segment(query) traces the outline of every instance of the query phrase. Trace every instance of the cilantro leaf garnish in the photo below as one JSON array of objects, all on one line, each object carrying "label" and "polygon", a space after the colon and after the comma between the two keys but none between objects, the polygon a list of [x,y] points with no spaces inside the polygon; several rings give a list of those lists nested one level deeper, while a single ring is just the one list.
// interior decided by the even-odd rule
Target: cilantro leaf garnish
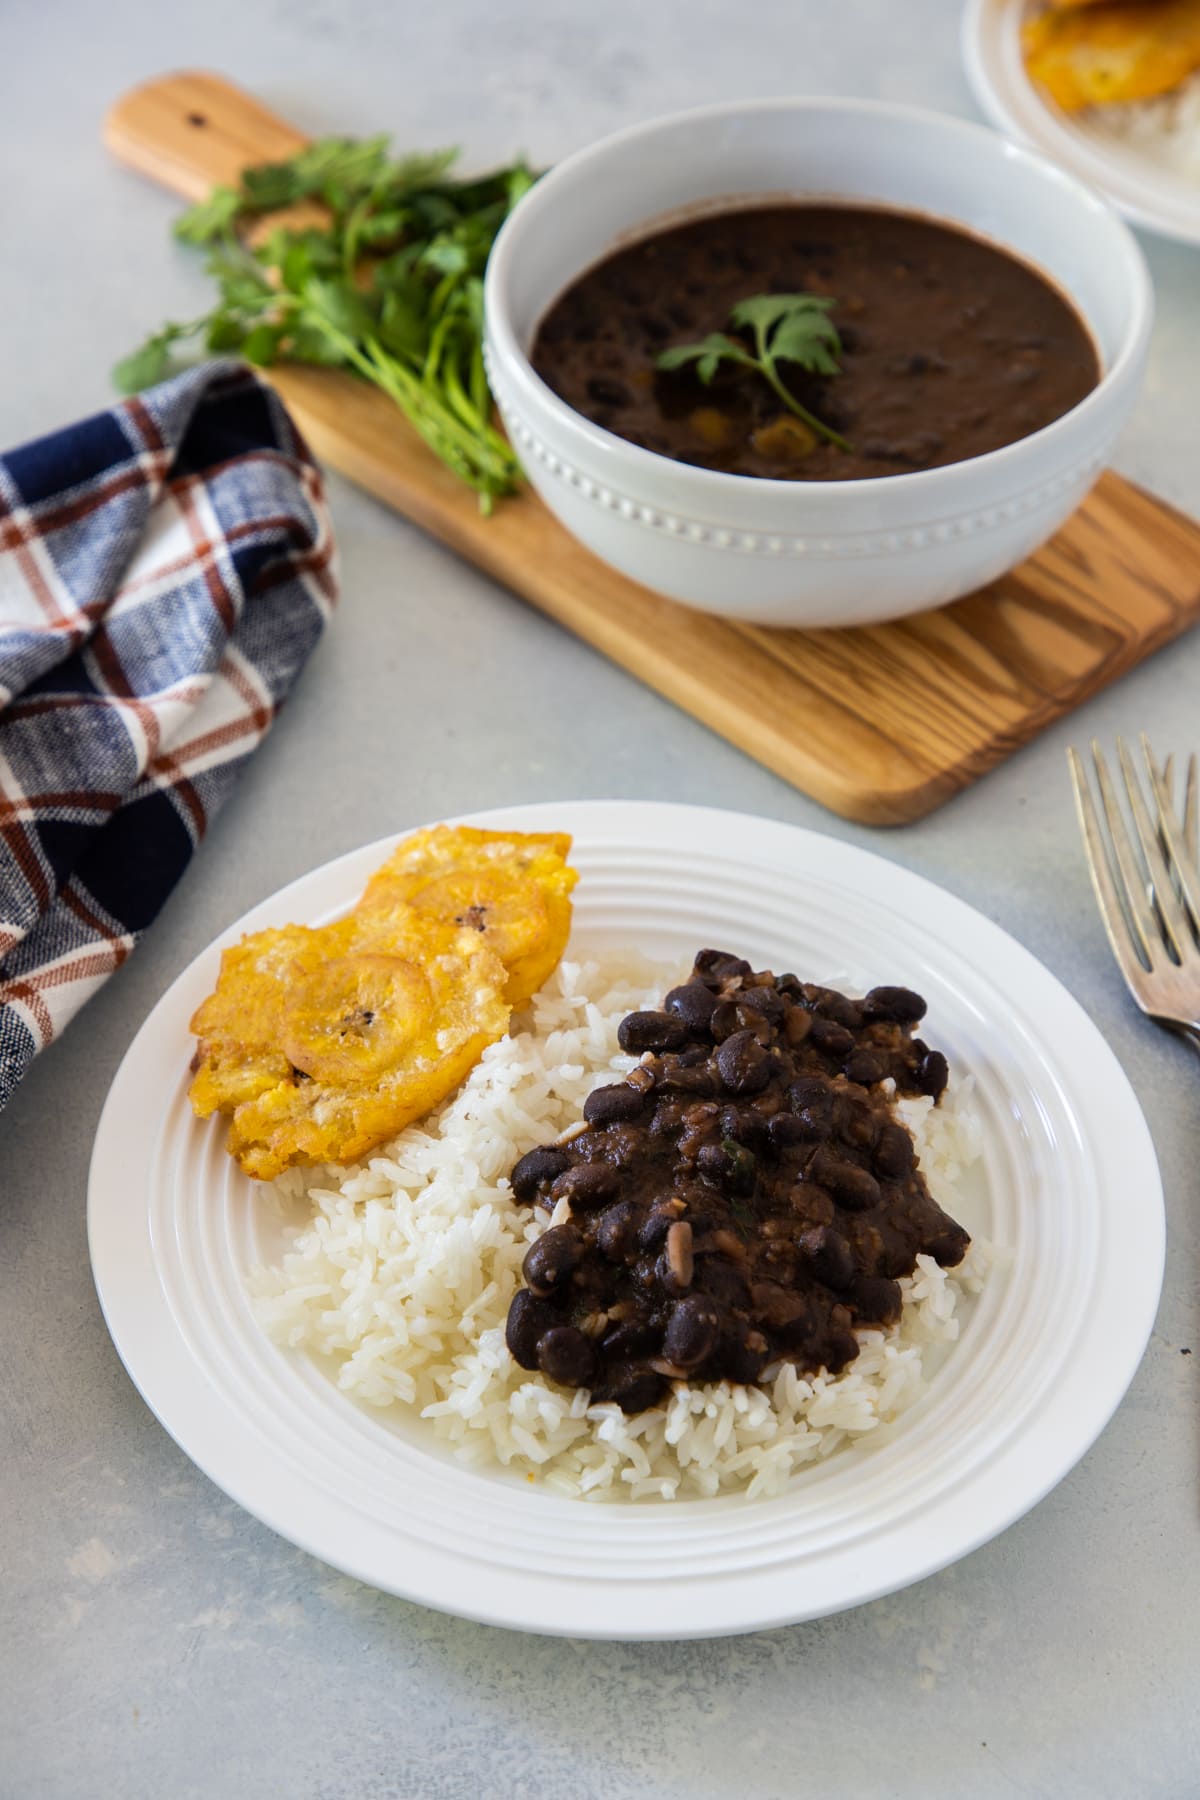
[{"label": "cilantro leaf garnish", "polygon": [[846,439],[801,404],[789,390],[777,365],[787,361],[817,375],[834,376],[841,372],[842,344],[830,314],[838,302],[809,294],[765,294],[742,299],[730,310],[729,323],[734,329],[750,334],[753,343],[714,331],[698,342],[669,348],[656,358],[656,367],[669,372],[693,363],[699,380],[709,386],[722,363],[734,364],[757,374],[767,381],[786,408],[826,441],[847,452],[851,447]]}]

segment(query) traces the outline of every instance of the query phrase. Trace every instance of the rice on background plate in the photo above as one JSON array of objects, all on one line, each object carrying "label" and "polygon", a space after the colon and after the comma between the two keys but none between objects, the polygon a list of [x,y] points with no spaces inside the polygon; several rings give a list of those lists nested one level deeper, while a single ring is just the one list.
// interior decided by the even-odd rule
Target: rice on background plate
[{"label": "rice on background plate", "polygon": [[1200,72],[1171,92],[1152,99],[1088,109],[1079,119],[1080,129],[1099,146],[1115,144],[1132,151],[1161,169],[1200,185]]},{"label": "rice on background plate", "polygon": [[[597,1500],[700,1498],[739,1490],[750,1498],[780,1493],[794,1472],[852,1443],[875,1440],[918,1399],[959,1333],[961,1302],[981,1288],[990,1256],[977,1238],[960,1267],[946,1272],[925,1255],[902,1285],[905,1309],[897,1326],[859,1331],[860,1356],[843,1374],[807,1376],[785,1363],[761,1386],[679,1383],[665,1405],[631,1417],[518,1367],[504,1344],[505,1320],[528,1246],[553,1219],[514,1200],[506,1177],[519,1156],[577,1122],[589,1091],[626,1073],[638,1061],[618,1049],[617,1026],[629,1011],[656,1006],[682,970],[623,952],[563,963],[507,1037],[492,1045],[452,1101],[356,1168],[291,1171],[273,1186],[283,1207],[310,1209],[277,1266],[255,1272],[251,1285],[260,1322],[279,1345],[332,1360],[339,1389],[366,1406],[419,1413],[460,1462],[486,1470],[504,1465],[555,1493]],[[896,1110],[916,1139],[922,1168],[936,1199],[954,1215],[959,1200],[954,1185],[981,1153],[982,1127],[971,1109],[969,1079],[949,1089],[939,1107],[927,1098],[900,1099]]]}]

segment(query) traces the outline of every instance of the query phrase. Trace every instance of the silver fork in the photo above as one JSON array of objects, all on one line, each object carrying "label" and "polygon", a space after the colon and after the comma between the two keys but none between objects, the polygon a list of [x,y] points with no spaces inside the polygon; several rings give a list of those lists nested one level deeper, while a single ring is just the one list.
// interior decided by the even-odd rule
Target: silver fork
[{"label": "silver fork", "polygon": [[1183,1033],[1200,1049],[1200,858],[1198,854],[1197,755],[1188,757],[1181,819],[1173,802],[1175,767],[1173,755],[1160,768],[1143,733],[1140,740],[1153,807],[1151,811],[1131,753],[1122,738],[1117,740],[1117,753],[1137,847],[1131,837],[1103,753],[1094,739],[1090,748],[1108,837],[1106,841],[1094,804],[1083,760],[1073,747],[1068,751],[1077,807],[1094,889],[1110,944],[1126,983],[1140,1010],[1159,1023]]}]

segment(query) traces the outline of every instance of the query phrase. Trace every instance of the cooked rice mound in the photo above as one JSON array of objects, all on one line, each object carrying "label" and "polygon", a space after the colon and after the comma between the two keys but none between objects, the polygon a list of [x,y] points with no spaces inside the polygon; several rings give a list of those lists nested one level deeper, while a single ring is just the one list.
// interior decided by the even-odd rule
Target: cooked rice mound
[{"label": "cooked rice mound", "polygon": [[[627,1012],[656,1005],[681,971],[622,954],[586,962],[565,961],[504,1038],[490,1045],[458,1093],[443,1109],[353,1169],[292,1170],[275,1185],[286,1204],[307,1201],[310,1213],[278,1267],[258,1272],[253,1283],[260,1319],[278,1344],[334,1360],[339,1388],[364,1405],[418,1413],[463,1463],[482,1468],[504,1465],[556,1493],[602,1500],[698,1498],[739,1490],[750,1497],[779,1493],[796,1470],[882,1432],[924,1393],[931,1370],[959,1334],[961,1298],[980,1289],[987,1253],[977,1242],[952,1272],[923,1255],[902,1287],[906,1303],[898,1327],[860,1331],[860,1356],[841,1376],[806,1375],[783,1363],[762,1386],[678,1383],[666,1405],[632,1417],[517,1367],[505,1346],[504,1325],[526,1250],[549,1220],[513,1199],[506,1176],[519,1156],[576,1122],[590,1089],[624,1075],[635,1061],[617,1048],[617,1027]],[[969,1107],[969,1083],[953,1085],[939,1106],[924,1098],[898,1100],[897,1113],[914,1133],[927,1181],[940,1204],[955,1211],[954,1182],[980,1152],[980,1129]]]}]

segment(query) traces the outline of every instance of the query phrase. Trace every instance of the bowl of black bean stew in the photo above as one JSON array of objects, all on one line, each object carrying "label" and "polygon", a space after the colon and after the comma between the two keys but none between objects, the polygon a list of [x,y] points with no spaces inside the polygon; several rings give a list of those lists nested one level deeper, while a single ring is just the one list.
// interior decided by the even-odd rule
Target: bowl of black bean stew
[{"label": "bowl of black bean stew", "polygon": [[1049,537],[1096,480],[1140,386],[1153,314],[1149,276],[1132,234],[1107,204],[1049,163],[974,124],[858,100],[726,104],[644,125],[572,156],[531,188],[502,229],[488,265],[485,302],[488,369],[501,412],[535,489],[571,533],[620,572],[694,607],[766,624],[827,626],[870,622],[934,607],[996,579]]}]

